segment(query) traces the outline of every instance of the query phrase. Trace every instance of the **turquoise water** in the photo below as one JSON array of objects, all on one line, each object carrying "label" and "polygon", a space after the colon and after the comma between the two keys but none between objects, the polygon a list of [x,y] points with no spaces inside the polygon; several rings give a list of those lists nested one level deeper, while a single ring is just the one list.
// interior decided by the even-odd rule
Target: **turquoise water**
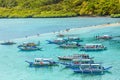
[{"label": "turquoise water", "polygon": [[22,37],[20,38],[27,36],[35,35],[39,33],[39,34],[44,33],[59,31],[65,29],[70,28],[81,27],[85,27],[93,25],[96,25],[108,23],[112,23],[120,21],[119,17],[118,19],[116,18],[109,18],[105,17],[107,18],[101,17],[94,18],[88,17],[90,18],[86,17],[82,18],[80,17],[76,17],[74,18],[38,18],[34,19],[36,18],[19,19],[0,19],[0,40],[6,40],[15,38],[19,38]]},{"label": "turquoise water", "polygon": [[[13,41],[17,42],[17,45],[7,46],[0,45],[0,80],[50,80],[120,80],[120,68],[119,70],[120,64],[120,43],[116,43],[112,41],[104,41],[102,40],[98,41],[94,40],[94,36],[97,35],[109,34],[115,36],[119,36],[120,34],[120,25],[116,25],[108,27],[99,27],[95,26],[91,27],[86,27],[88,26],[102,24],[110,22],[112,23],[116,22],[120,22],[120,19],[102,18],[57,18],[53,19],[54,18],[47,18],[42,19],[1,19],[0,22],[0,36],[1,36],[0,40],[10,39],[14,39]],[[107,67],[109,66],[113,66],[113,67],[110,71],[110,72],[103,74],[105,75],[85,74],[76,74],[70,69],[65,69],[62,65],[50,67],[34,68],[30,68],[26,62],[25,64],[25,60],[33,61],[35,57],[50,57],[54,59],[54,60],[58,60],[56,56],[70,55],[75,54],[78,53],[85,53],[90,55],[91,56],[95,57],[95,61],[98,62],[103,62],[103,66]],[[31,35],[35,35],[38,33],[43,33],[56,31],[63,30],[66,25],[69,26],[65,28],[83,27],[83,28],[75,30],[71,30],[70,32],[63,32],[67,35],[72,35],[81,37],[84,41],[84,42],[80,44],[89,43],[101,43],[108,47],[108,50],[99,52],[89,52],[79,51],[79,49],[64,49],[58,48],[58,46],[53,44],[49,44],[44,40],[50,39],[54,39],[56,35],[56,34],[53,33],[49,34],[43,34],[43,35],[25,38],[21,38],[19,37],[24,37],[29,34],[31,36]],[[35,42],[39,41],[40,39],[41,43],[42,48],[43,46],[43,51],[21,52],[16,46],[24,42],[34,41]],[[51,23],[49,24],[46,23]],[[17,39],[14,38],[19,38]]]}]

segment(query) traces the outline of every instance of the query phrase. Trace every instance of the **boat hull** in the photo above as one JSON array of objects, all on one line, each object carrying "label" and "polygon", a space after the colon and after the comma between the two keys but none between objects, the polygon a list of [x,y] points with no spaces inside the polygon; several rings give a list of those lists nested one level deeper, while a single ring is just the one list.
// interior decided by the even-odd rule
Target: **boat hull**
[{"label": "boat hull", "polygon": [[90,48],[81,48],[80,51],[100,51],[107,50],[107,48],[96,48],[98,49]]},{"label": "boat hull", "polygon": [[68,60],[70,61],[74,58],[70,58],[58,57],[59,60]]},{"label": "boat hull", "polygon": [[13,45],[17,43],[15,43],[1,43],[1,45]]},{"label": "boat hull", "polygon": [[77,70],[77,69],[73,71],[76,73],[103,73],[105,71],[101,70],[96,70],[92,71],[88,70],[81,71],[83,70]]},{"label": "boat hull", "polygon": [[58,47],[65,48],[78,48],[78,46],[76,46],[68,45],[70,46],[66,45],[61,45]]},{"label": "boat hull", "polygon": [[108,72],[110,68],[111,70],[112,66],[106,68],[102,67],[102,69],[94,69],[82,70],[79,68],[72,67],[74,68],[72,68],[75,73],[99,73]]},{"label": "boat hull", "polygon": [[58,42],[60,41],[57,42],[48,40],[47,40],[45,40],[49,43],[47,44],[58,44],[58,45],[66,43],[63,41]]},{"label": "boat hull", "polygon": [[17,47],[22,51],[32,51],[41,50],[43,48],[33,47]]},{"label": "boat hull", "polygon": [[29,66],[32,67],[36,67],[49,66],[58,66],[58,63],[56,62],[50,62],[46,63],[42,62],[43,63],[37,63],[26,61],[25,62],[29,63]]}]

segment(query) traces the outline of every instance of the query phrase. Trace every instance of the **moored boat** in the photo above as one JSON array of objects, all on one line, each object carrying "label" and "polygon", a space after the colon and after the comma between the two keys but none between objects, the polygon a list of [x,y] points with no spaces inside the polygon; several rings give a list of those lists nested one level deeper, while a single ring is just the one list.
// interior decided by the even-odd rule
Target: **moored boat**
[{"label": "moored boat", "polygon": [[58,65],[58,63],[52,60],[54,59],[51,58],[36,58],[35,57],[34,62],[26,61],[25,62],[29,63],[29,66],[32,67],[47,66],[54,66]]},{"label": "moored boat", "polygon": [[3,45],[12,45],[17,43],[14,42],[9,41],[1,43],[0,44]]},{"label": "moored boat", "polygon": [[49,43],[47,44],[62,44],[67,42],[62,38],[58,38],[54,40],[45,40]]},{"label": "moored boat", "polygon": [[82,59],[74,59],[70,62],[61,62],[62,65],[65,65],[66,68],[74,68],[78,67],[82,64],[93,64],[94,62],[94,60],[92,59],[86,59],[80,58]]},{"label": "moored boat", "polygon": [[21,49],[19,50],[26,51],[32,51],[41,50],[43,49],[36,46],[22,46],[17,48]]},{"label": "moored boat", "polygon": [[33,42],[24,43],[20,45],[17,46],[19,47],[26,47],[39,46],[40,45],[40,41],[39,40],[37,44]]},{"label": "moored boat", "polygon": [[57,37],[65,37],[65,35],[63,34],[58,34]]},{"label": "moored boat", "polygon": [[90,55],[84,54],[73,54],[75,55],[67,56],[58,56],[58,59],[61,60],[70,60],[70,61],[74,59],[82,59],[80,58],[85,59],[92,59],[88,56]]},{"label": "moored boat", "polygon": [[106,35],[102,35],[104,36],[96,36],[96,39],[102,39],[107,40],[112,39],[112,36]]},{"label": "moored boat", "polygon": [[111,66],[106,68],[104,67],[100,64],[83,64],[79,65],[79,67],[76,67],[72,68],[75,73],[102,73],[107,71],[111,68],[113,67]]},{"label": "moored boat", "polygon": [[95,57],[89,57],[89,55],[87,54],[76,54],[74,55],[69,57],[68,55],[68,58],[64,57],[59,58],[61,57],[57,57],[61,60],[67,60],[67,59],[71,62],[65,62],[65,61],[60,63],[63,65],[65,65],[66,68],[78,67],[79,65],[84,64],[89,64],[94,63],[94,62],[93,58]]},{"label": "moored boat", "polygon": [[77,48],[81,46],[78,42],[70,42],[63,44],[59,45],[59,47],[64,48]]},{"label": "moored boat", "polygon": [[39,41],[38,44],[32,43],[23,43],[23,44],[18,46],[19,49],[23,51],[30,51],[41,50],[42,48],[37,47],[41,44],[40,43]]},{"label": "moored boat", "polygon": [[86,44],[79,49],[82,51],[99,51],[106,50],[108,48],[101,44]]}]

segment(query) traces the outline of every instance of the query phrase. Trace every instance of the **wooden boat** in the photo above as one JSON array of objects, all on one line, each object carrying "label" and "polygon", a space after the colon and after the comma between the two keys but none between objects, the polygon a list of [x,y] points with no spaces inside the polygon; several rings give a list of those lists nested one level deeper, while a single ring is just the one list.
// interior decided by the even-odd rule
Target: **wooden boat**
[{"label": "wooden boat", "polygon": [[90,55],[84,54],[73,54],[75,55],[67,56],[58,56],[58,59],[61,60],[68,60],[72,61],[74,59],[82,59],[80,58],[85,59],[92,59],[88,56]]},{"label": "wooden boat", "polygon": [[[75,61],[77,60],[70,62],[61,62],[61,64],[65,65],[66,68],[74,68],[78,67],[82,64],[90,64],[95,62],[91,59],[80,59],[82,60],[79,60]],[[73,58],[73,60],[74,60],[74,59]]]},{"label": "wooden boat", "polygon": [[1,45],[12,45],[17,43],[14,42],[9,41],[1,43]]},{"label": "wooden boat", "polygon": [[59,47],[64,48],[77,48],[81,46],[78,42],[71,42],[67,43],[59,45]]},{"label": "wooden boat", "polygon": [[17,46],[19,47],[26,47],[39,46],[40,45],[40,41],[39,40],[37,44],[33,42],[24,43],[20,45]]},{"label": "wooden boat", "polygon": [[106,68],[104,67],[100,64],[80,64],[82,65],[78,65],[80,66],[76,68],[72,68],[75,73],[102,73],[107,71],[111,68],[113,67],[111,66]]},{"label": "wooden boat", "polygon": [[17,48],[21,49],[19,50],[26,51],[32,51],[41,50],[43,49],[36,46],[22,46]]},{"label": "wooden boat", "polygon": [[19,49],[23,51],[30,51],[41,50],[42,48],[37,47],[41,44],[40,43],[39,41],[38,44],[32,43],[23,43],[23,44],[18,46]]},{"label": "wooden boat", "polygon": [[62,65],[65,65],[66,68],[71,68],[78,67],[82,64],[93,64],[94,62],[94,60],[92,59],[84,59],[80,58],[82,59],[78,58],[80,59],[74,59],[70,62],[61,62]]},{"label": "wooden boat", "polygon": [[52,60],[54,59],[51,58],[36,58],[35,57],[34,62],[26,61],[25,62],[29,63],[29,66],[32,67],[47,66],[54,66],[58,65],[58,63]]},{"label": "wooden boat", "polygon": [[71,56],[58,56],[58,59],[61,60],[72,60],[74,58]]},{"label": "wooden boat", "polygon": [[57,37],[65,37],[65,35],[63,34],[58,34]]},{"label": "wooden boat", "polygon": [[105,40],[112,39],[112,36],[106,35],[102,35],[104,36],[96,36],[96,39],[104,39]]},{"label": "wooden boat", "polygon": [[106,47],[101,44],[86,44],[79,49],[82,51],[99,51],[106,50],[108,48]]},{"label": "wooden boat", "polygon": [[62,38],[58,38],[54,40],[45,40],[49,43],[47,44],[62,44],[67,42]]},{"label": "wooden boat", "polygon": [[18,48],[23,51],[30,51],[41,50],[42,48],[37,47],[40,45],[40,41],[39,40],[37,44],[32,42],[26,43],[24,43],[20,45],[18,45]]}]

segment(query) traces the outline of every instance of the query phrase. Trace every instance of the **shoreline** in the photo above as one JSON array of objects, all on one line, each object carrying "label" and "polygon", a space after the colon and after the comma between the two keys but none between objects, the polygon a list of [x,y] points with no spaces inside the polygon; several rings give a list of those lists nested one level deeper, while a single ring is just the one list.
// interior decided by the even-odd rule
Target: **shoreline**
[{"label": "shoreline", "polygon": [[[66,33],[73,32],[77,30],[78,31],[79,30],[83,30],[87,28],[88,30],[88,28],[91,29],[95,28],[93,29],[100,28],[113,27],[115,27],[120,26],[120,22],[116,22],[118,23],[108,23],[99,25],[95,25],[86,27],[82,27],[74,28],[70,28],[69,31],[63,30],[62,30],[58,32],[59,31],[53,32],[45,33],[33,35],[34,36],[27,36],[20,38],[10,39],[11,42],[12,41],[19,40],[32,39],[30,38],[34,39],[32,38],[37,38],[40,37],[38,38],[42,37],[41,38],[45,36],[54,35],[60,34],[64,33],[62,34]],[[7,41],[7,40],[0,40],[0,42]],[[8,40],[8,41],[9,41],[9,40]]]},{"label": "shoreline", "polygon": [[59,16],[53,17],[55,16],[42,17],[2,17],[4,18],[1,17],[0,19],[27,19],[34,18],[32,19],[45,18],[77,18],[75,17],[82,18],[98,18],[96,17],[101,18],[105,17],[109,18],[113,18],[109,15],[105,16]]}]

